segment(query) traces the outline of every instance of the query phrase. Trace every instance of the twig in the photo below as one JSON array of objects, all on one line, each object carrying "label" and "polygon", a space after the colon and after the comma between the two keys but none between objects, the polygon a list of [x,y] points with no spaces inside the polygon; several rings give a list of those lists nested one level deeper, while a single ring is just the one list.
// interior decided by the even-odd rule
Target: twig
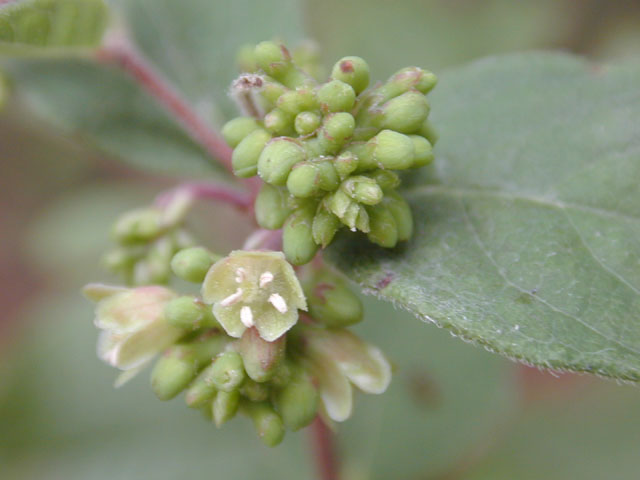
[{"label": "twig", "polygon": [[209,182],[187,182],[159,195],[156,199],[155,203],[159,206],[167,206],[177,195],[187,195],[194,199],[207,199],[220,201],[236,207],[241,210],[246,210],[250,208],[252,204],[252,200],[250,195],[217,183]]},{"label": "twig", "polygon": [[111,41],[107,40],[103,46],[96,53],[96,57],[100,62],[117,66],[129,74],[171,114],[181,123],[187,132],[194,140],[204,147],[211,156],[221,162],[227,170],[232,171],[231,160],[232,149],[225,142],[218,132],[200,117],[170,83],[158,72],[129,45],[120,36]]},{"label": "twig", "polygon": [[333,446],[332,433],[320,417],[316,418],[309,428],[310,432],[311,446],[314,456],[319,477],[320,480],[339,480],[338,467],[338,463]]}]

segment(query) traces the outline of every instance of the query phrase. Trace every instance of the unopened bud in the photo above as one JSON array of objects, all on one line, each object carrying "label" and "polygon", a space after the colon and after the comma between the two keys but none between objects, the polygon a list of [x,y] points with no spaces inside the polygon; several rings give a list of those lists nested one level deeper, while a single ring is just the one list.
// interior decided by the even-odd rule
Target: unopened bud
[{"label": "unopened bud", "polygon": [[321,173],[316,162],[307,161],[305,162],[301,162],[292,169],[287,179],[287,190],[294,196],[302,198],[307,198],[313,196],[320,191],[320,179]]},{"label": "unopened bud", "polygon": [[356,94],[358,94],[366,89],[369,84],[370,71],[367,62],[359,57],[353,56],[349,56],[343,58],[336,63],[332,70],[332,78],[346,83],[352,86]]},{"label": "unopened bud", "polygon": [[321,116],[317,113],[309,111],[304,111],[296,115],[294,122],[295,131],[302,136],[310,135],[317,130],[321,123]]},{"label": "unopened bud", "polygon": [[375,145],[373,152],[373,161],[382,168],[397,170],[401,170],[409,168],[413,165],[415,155],[413,142],[407,135],[390,130],[383,130],[371,140]]},{"label": "unopened bud", "polygon": [[255,200],[255,214],[257,223],[263,228],[274,230],[281,228],[291,211],[287,200],[288,194],[287,190],[281,187],[277,187],[264,183],[261,188]]},{"label": "unopened bud", "polygon": [[375,91],[376,101],[382,103],[390,99],[398,96],[408,91],[413,89],[423,94],[428,93],[437,84],[437,77],[432,73],[417,67],[407,67],[400,70],[390,77],[389,80]]},{"label": "unopened bud", "polygon": [[321,109],[326,112],[347,112],[351,111],[355,103],[356,95],[354,89],[348,84],[339,80],[333,80],[326,83],[319,89],[317,94]]},{"label": "unopened bud", "polygon": [[409,91],[386,102],[382,108],[381,127],[403,133],[413,133],[419,130],[429,113],[430,109],[429,103],[423,94],[415,91]]},{"label": "unopened bud", "polygon": [[259,68],[256,62],[255,51],[255,47],[252,45],[245,45],[240,47],[236,56],[236,66],[240,72],[247,72],[251,73],[256,71]]},{"label": "unopened bud", "polygon": [[313,241],[324,248],[330,244],[341,225],[340,220],[332,213],[325,208],[321,208],[316,214],[313,220],[312,229]]},{"label": "unopened bud", "polygon": [[435,145],[439,137],[437,132],[432,125],[428,119],[422,125],[418,133],[429,141],[432,146]]},{"label": "unopened bud", "polygon": [[247,378],[240,388],[239,391],[242,396],[254,402],[259,402],[266,401],[269,397],[269,391],[268,384],[255,382],[253,379]]},{"label": "unopened bud", "polygon": [[371,178],[375,180],[377,184],[381,187],[383,191],[390,190],[394,189],[400,185],[401,181],[397,174],[390,170],[385,170],[379,169],[367,174]]},{"label": "unopened bud", "polygon": [[245,372],[241,355],[233,351],[229,351],[221,354],[216,358],[211,368],[210,378],[214,387],[221,391],[228,392],[236,390],[245,379]]},{"label": "unopened bud", "polygon": [[344,112],[337,112],[326,117],[322,128],[322,133],[318,138],[323,149],[327,153],[336,153],[353,134],[355,129],[355,119],[350,113]]},{"label": "unopened bud", "polygon": [[291,135],[294,131],[293,126],[293,115],[277,108],[270,111],[264,118],[264,124],[266,129],[275,136]]},{"label": "unopened bud", "polygon": [[268,446],[272,447],[277,445],[284,439],[285,429],[282,420],[268,402],[245,402],[242,402],[242,409],[252,420],[257,433],[260,439]]},{"label": "unopened bud", "polygon": [[368,208],[370,230],[368,234],[369,240],[376,244],[386,248],[392,248],[397,244],[398,238],[398,232],[395,220],[393,216],[387,207],[383,205],[376,205]]},{"label": "unopened bud", "polygon": [[343,180],[346,178],[358,168],[358,158],[356,154],[350,151],[344,151],[334,159],[333,164],[338,174],[340,179]]},{"label": "unopened bud", "polygon": [[210,308],[207,308],[203,303],[192,296],[187,295],[175,299],[168,302],[164,310],[164,316],[168,323],[176,327],[187,329],[194,329],[204,327],[213,327],[217,325]]},{"label": "unopened bud", "polygon": [[216,393],[216,389],[212,379],[213,363],[203,370],[190,385],[185,394],[185,401],[190,408],[201,408],[212,401]]},{"label": "unopened bud", "polygon": [[281,416],[285,427],[293,431],[296,431],[310,424],[316,416],[319,403],[319,395],[309,375],[302,368],[297,367],[289,383],[284,387],[276,392],[274,396],[274,405]]},{"label": "unopened bud", "polygon": [[268,143],[260,155],[258,162],[258,174],[265,182],[274,185],[284,185],[290,172],[294,165],[305,159],[305,153],[302,147],[291,139],[283,137],[274,139]]},{"label": "unopened bud", "polygon": [[162,233],[163,229],[162,224],[162,213],[160,210],[151,208],[144,208],[128,212],[121,216],[114,225],[113,232],[114,238],[119,242],[123,244],[129,244],[139,242],[147,242],[153,239]]},{"label": "unopened bud", "polygon": [[262,129],[256,129],[248,135],[237,145],[232,154],[232,165],[235,174],[242,178],[247,178],[257,174],[257,168],[258,160],[267,142],[271,139],[271,135],[266,131]]},{"label": "unopened bud", "polygon": [[344,279],[327,269],[317,272],[305,286],[305,291],[309,305],[309,312],[311,317],[329,327],[345,327],[360,322],[363,317],[363,308],[362,303],[349,287]]},{"label": "unopened bud", "polygon": [[238,344],[238,350],[241,355],[247,375],[256,382],[264,382],[271,379],[284,357],[285,351],[285,335],[272,342],[268,342],[261,338],[259,334],[255,328],[250,328],[245,331]]},{"label": "unopened bud", "polygon": [[289,68],[291,61],[287,51],[283,46],[271,41],[265,41],[260,43],[255,47],[254,54],[257,65],[266,73],[271,76],[276,77],[283,74],[287,68]]},{"label": "unopened bud", "polygon": [[240,395],[239,391],[236,390],[229,392],[218,391],[212,403],[212,414],[214,422],[218,428],[235,416],[238,410],[240,402]]},{"label": "unopened bud", "polygon": [[389,210],[393,216],[396,224],[398,235],[398,241],[404,241],[410,239],[413,233],[413,216],[409,206],[402,196],[395,192],[390,192],[385,195],[383,203]]},{"label": "unopened bud", "polygon": [[431,163],[434,159],[433,149],[431,143],[425,138],[419,135],[410,135],[411,140],[413,141],[415,154],[414,162],[413,167],[415,168],[425,166]]},{"label": "unopened bud", "polygon": [[281,95],[277,102],[278,108],[292,116],[304,111],[314,110],[318,108],[317,100],[314,91],[310,88],[304,87],[287,91]]},{"label": "unopened bud", "polygon": [[221,132],[225,140],[230,147],[234,148],[248,135],[252,132],[260,128],[257,120],[251,117],[238,117],[227,122],[223,127]]},{"label": "unopened bud", "polygon": [[307,263],[312,260],[318,249],[318,245],[313,241],[312,226],[315,213],[313,208],[308,207],[294,211],[285,223],[283,233],[283,250],[288,261],[295,265],[302,265]]},{"label": "unopened bud", "polygon": [[202,283],[205,277],[207,272],[216,259],[214,255],[206,249],[202,247],[192,247],[181,250],[174,255],[171,261],[171,267],[174,273],[180,278],[186,281],[196,283]]},{"label": "unopened bud", "polygon": [[360,203],[367,205],[375,205],[381,201],[383,196],[383,192],[381,188],[375,180],[365,176],[352,176],[343,182],[341,187],[351,198]]}]

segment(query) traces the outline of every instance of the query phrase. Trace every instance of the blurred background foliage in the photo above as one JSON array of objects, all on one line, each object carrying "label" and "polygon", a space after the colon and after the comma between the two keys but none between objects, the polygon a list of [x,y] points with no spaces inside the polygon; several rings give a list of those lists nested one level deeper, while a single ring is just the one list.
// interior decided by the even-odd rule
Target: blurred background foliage
[{"label": "blurred background foliage", "polygon": [[[119,392],[111,387],[115,373],[96,359],[91,305],[80,297],[79,286],[91,280],[109,278],[99,269],[99,258],[108,246],[108,228],[118,213],[150,202],[155,194],[173,183],[173,179],[134,172],[81,144],[73,135],[62,135],[35,120],[16,99],[0,114],[0,210],[2,247],[0,257],[0,479],[163,479],[204,477],[226,479],[314,479],[312,460],[305,447],[305,431],[288,437],[283,446],[270,451],[261,445],[245,422],[235,422],[220,432],[176,400],[166,405],[154,399],[143,376]],[[543,373],[517,365],[462,342],[397,310],[367,299],[367,319],[360,332],[387,351],[398,370],[391,388],[383,397],[360,398],[353,418],[338,429],[345,479],[391,478],[424,479],[635,479],[640,468],[640,392],[635,388],[581,376]],[[640,54],[640,2],[592,0],[485,1],[463,0],[311,0],[303,3],[283,2],[320,46],[327,67],[344,54],[362,55],[371,63],[374,78],[384,78],[401,66],[416,64],[437,71],[486,55],[534,49],[564,49],[601,61],[614,62]],[[228,64],[207,65],[207,76],[218,78],[219,109],[198,102],[208,87],[197,75],[200,51],[172,65],[162,65],[161,52],[171,40],[164,35],[170,26],[189,48],[191,18],[187,16],[178,23],[163,26],[153,20],[135,36],[153,61],[206,113],[219,121],[231,110],[222,93],[234,73]],[[300,37],[300,29],[292,23],[284,33],[275,25],[284,21],[264,3],[250,14],[254,1],[227,2],[212,2],[224,47],[209,45],[205,48],[232,51],[242,43],[269,36]],[[232,249],[249,232],[249,225],[237,224],[229,210],[208,204],[193,214],[193,225],[201,239],[221,249]],[[132,16],[182,3],[115,0]]]}]

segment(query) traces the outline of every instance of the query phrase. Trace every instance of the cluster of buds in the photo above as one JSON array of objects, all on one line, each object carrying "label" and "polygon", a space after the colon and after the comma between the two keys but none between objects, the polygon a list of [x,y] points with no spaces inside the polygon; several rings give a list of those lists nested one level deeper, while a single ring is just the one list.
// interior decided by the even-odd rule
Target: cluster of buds
[{"label": "cluster of buds", "polygon": [[176,252],[169,265],[177,277],[200,286],[200,295],[181,295],[164,286],[116,287],[95,284],[85,287],[85,295],[97,302],[95,323],[102,331],[98,344],[98,355],[102,360],[123,371],[115,384],[123,384],[155,359],[151,375],[152,389],[161,400],[169,400],[184,392],[187,406],[203,411],[219,427],[240,412],[251,418],[259,436],[269,447],[278,444],[288,429],[294,431],[306,426],[319,414],[329,421],[344,421],[351,415],[353,386],[367,393],[383,393],[391,380],[390,364],[379,349],[363,341],[346,328],[362,319],[363,311],[360,301],[338,274],[325,268],[307,268],[301,273],[302,283],[281,252],[253,251],[235,251],[222,259],[201,247],[192,247]]},{"label": "cluster of buds", "polygon": [[182,226],[184,218],[190,207],[192,199],[187,196],[175,195],[168,204],[161,206],[149,206],[127,212],[118,218],[112,229],[112,237],[117,246],[106,253],[103,259],[104,266],[110,271],[120,276],[127,285],[167,284],[171,274],[170,262],[175,253],[194,244],[192,238]]},{"label": "cluster of buds", "polygon": [[364,232],[373,243],[390,248],[412,236],[413,224],[411,211],[405,200],[396,192],[401,180],[396,172],[425,166],[434,160],[432,146],[437,138],[428,119],[430,107],[425,95],[436,85],[436,76],[418,67],[404,68],[391,76],[387,82],[369,87],[369,66],[360,57],[344,57],[336,63],[327,82],[321,84],[296,64],[286,48],[273,42],[261,42],[251,52],[245,51],[243,65],[247,71],[233,83],[231,93],[245,114],[225,124],[222,134],[233,150],[232,162],[235,175],[245,178],[257,175],[265,182],[254,203],[258,225],[268,229],[283,229],[283,249],[287,259],[298,266],[309,262],[320,248],[330,244],[338,230],[343,227]]}]

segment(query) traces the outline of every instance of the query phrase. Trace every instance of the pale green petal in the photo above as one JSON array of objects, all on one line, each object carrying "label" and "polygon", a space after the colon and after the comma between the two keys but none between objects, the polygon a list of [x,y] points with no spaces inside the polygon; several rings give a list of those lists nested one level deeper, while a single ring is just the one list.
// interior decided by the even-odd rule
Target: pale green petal
[{"label": "pale green petal", "polygon": [[147,362],[156,355],[166,349],[185,333],[184,331],[167,324],[161,320],[145,329],[127,336],[119,345],[114,355],[115,364],[119,369],[127,370],[138,367]]},{"label": "pale green petal", "polygon": [[241,320],[240,311],[243,305],[242,303],[238,303],[226,307],[222,307],[220,303],[216,303],[213,308],[213,314],[229,336],[236,338],[240,338],[246,329],[246,327]]},{"label": "pale green petal", "polygon": [[259,312],[255,319],[255,325],[261,337],[266,341],[271,342],[279,338],[297,323],[298,317],[297,309],[290,309],[285,313],[278,312],[274,307],[269,304]]},{"label": "pale green petal", "polygon": [[94,302],[98,302],[114,295],[114,294],[121,293],[128,291],[129,289],[125,287],[117,286],[113,286],[105,284],[97,283],[91,283],[84,286],[82,292],[85,297]]},{"label": "pale green petal", "polygon": [[347,420],[351,415],[353,403],[353,396],[351,384],[335,363],[330,358],[318,355],[313,358],[312,372],[318,382],[318,387],[323,407],[328,416],[333,420],[339,422]]}]

